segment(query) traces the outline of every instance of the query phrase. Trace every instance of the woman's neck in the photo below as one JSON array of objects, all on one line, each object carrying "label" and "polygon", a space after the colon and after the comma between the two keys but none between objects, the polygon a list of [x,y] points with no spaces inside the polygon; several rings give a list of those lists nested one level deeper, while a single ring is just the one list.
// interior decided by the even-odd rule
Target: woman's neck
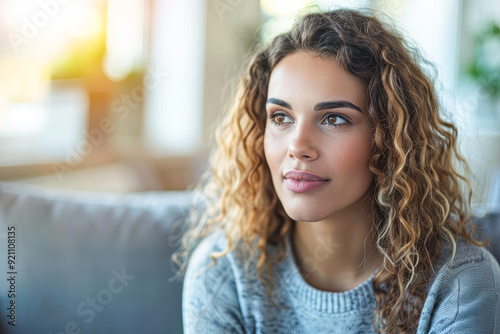
[{"label": "woman's neck", "polygon": [[337,292],[350,290],[367,280],[382,263],[382,257],[375,246],[376,240],[375,231],[371,215],[366,215],[366,211],[361,209],[361,202],[358,208],[354,207],[345,210],[320,222],[295,222],[292,237],[293,252],[297,263],[302,274],[307,282],[318,289]]}]

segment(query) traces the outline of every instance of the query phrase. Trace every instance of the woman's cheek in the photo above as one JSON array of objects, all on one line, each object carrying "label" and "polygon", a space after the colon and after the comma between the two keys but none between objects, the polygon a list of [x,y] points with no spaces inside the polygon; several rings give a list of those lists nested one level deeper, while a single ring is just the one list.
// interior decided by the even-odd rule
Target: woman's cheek
[{"label": "woman's cheek", "polygon": [[273,134],[271,130],[270,130],[265,133],[264,142],[264,148],[266,159],[270,165],[276,161],[279,157],[280,146],[282,146],[281,139]]}]

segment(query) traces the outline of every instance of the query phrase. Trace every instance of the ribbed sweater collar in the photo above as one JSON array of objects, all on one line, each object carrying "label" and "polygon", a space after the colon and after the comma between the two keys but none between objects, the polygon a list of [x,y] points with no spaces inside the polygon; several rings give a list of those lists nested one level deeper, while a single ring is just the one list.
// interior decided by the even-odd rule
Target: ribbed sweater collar
[{"label": "ribbed sweater collar", "polygon": [[341,313],[365,309],[368,304],[373,304],[375,300],[372,283],[375,273],[362,284],[350,290],[343,292],[332,292],[320,290],[313,287],[306,282],[299,270],[292,252],[291,233],[288,233],[286,238],[287,250],[286,256],[278,265],[279,269],[284,275],[281,281],[283,285],[281,288],[286,290],[300,299],[306,309],[310,309],[325,313]]}]

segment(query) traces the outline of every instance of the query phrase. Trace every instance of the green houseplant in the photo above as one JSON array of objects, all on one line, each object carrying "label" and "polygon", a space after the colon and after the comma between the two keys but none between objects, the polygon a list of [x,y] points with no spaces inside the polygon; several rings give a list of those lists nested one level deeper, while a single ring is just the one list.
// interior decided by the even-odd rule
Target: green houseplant
[{"label": "green houseplant", "polygon": [[468,69],[468,74],[481,86],[480,99],[485,100],[483,106],[480,111],[481,115],[490,118],[496,118],[496,122],[500,122],[500,32],[500,28],[499,24],[492,22],[482,31],[475,36],[473,50],[473,57],[470,65]]}]

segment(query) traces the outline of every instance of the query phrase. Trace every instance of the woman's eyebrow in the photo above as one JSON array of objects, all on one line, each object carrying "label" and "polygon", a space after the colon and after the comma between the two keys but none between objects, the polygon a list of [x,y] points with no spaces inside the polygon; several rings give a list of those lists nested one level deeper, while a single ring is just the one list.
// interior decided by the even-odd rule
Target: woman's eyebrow
[{"label": "woman's eyebrow", "polygon": [[270,103],[278,105],[292,110],[292,108],[290,104],[282,100],[276,98],[270,97],[272,98],[268,98],[266,102],[266,105]]},{"label": "woman's eyebrow", "polygon": [[[336,101],[330,101],[317,103],[314,107],[314,111],[318,111],[326,109],[347,108],[353,109],[358,111],[362,113],[361,108],[357,106],[350,102],[342,100]],[[266,105],[270,103],[278,105],[292,110],[293,109],[291,105],[283,100],[271,97],[266,100]]]},{"label": "woman's eyebrow", "polygon": [[356,110],[362,113],[362,109],[352,103],[347,101],[339,100],[340,101],[335,101],[321,102],[315,105],[314,110],[314,111],[318,111],[326,109],[344,108],[348,108]]}]

